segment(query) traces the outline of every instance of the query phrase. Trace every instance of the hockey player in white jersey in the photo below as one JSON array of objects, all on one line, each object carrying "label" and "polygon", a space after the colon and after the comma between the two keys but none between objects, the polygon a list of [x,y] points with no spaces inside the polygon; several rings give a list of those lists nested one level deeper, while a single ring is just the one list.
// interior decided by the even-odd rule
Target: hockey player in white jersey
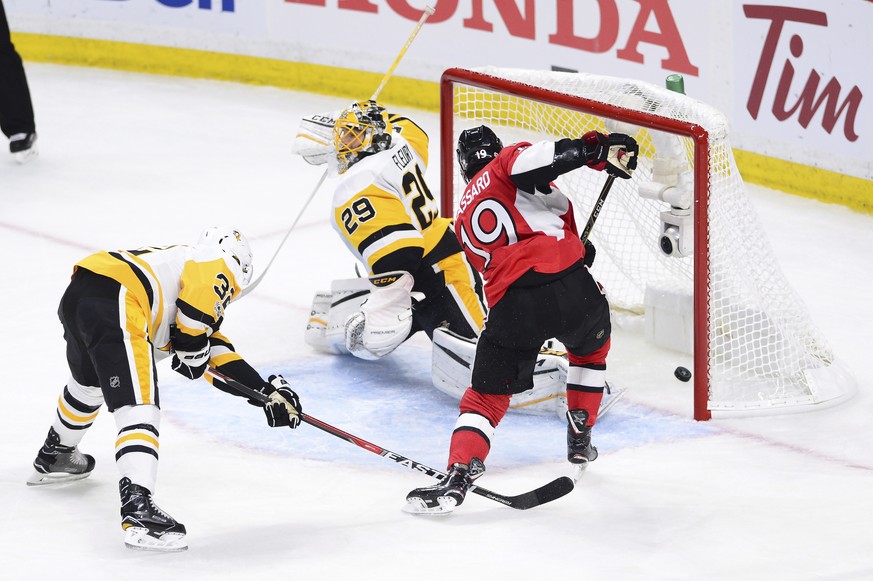
[{"label": "hockey player in white jersey", "polygon": [[[171,368],[189,379],[201,378],[208,365],[247,385],[256,386],[271,399],[264,409],[269,426],[298,427],[302,407],[287,381],[278,374],[265,381],[238,353],[220,330],[226,308],[252,278],[252,253],[246,238],[231,228],[208,228],[193,246],[148,247],[125,251],[102,251],[78,261],[57,313],[63,326],[71,377],[61,393],[51,429],[33,464],[35,471],[27,484],[44,485],[86,478],[94,469],[94,458],[77,450],[80,442],[103,405],[114,415],[117,431],[115,458],[120,475],[121,523],[128,548],[177,552],[187,548],[186,528],[153,502],[159,455],[160,405],[156,362],[172,356]],[[213,386],[238,396],[230,387],[207,375]]]},{"label": "hockey player in white jersey", "polygon": [[367,268],[367,278],[334,281],[332,291],[317,294],[306,334],[307,344],[331,352],[349,352],[360,358],[373,360],[386,356],[415,332],[424,330],[431,339],[436,329],[446,329],[464,338],[477,338],[486,311],[481,297],[481,279],[470,266],[453,231],[451,218],[440,217],[438,205],[424,177],[428,161],[428,135],[408,117],[390,113],[374,101],[356,102],[337,115],[315,116],[311,122],[326,125],[323,120],[334,118],[329,138],[303,156],[313,163],[330,161],[340,178],[333,195],[332,226],[355,257]]}]

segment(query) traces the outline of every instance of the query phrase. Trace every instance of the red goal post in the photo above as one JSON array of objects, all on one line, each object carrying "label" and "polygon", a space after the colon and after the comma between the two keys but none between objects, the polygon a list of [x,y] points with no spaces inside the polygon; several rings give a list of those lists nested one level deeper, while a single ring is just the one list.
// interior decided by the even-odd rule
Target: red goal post
[{"label": "red goal post", "polygon": [[[736,415],[797,411],[814,404],[834,404],[854,393],[854,381],[810,321],[804,306],[783,277],[747,197],[730,148],[727,119],[714,108],[686,96],[644,82],[586,74],[487,67],[479,70],[449,69],[442,74],[440,127],[442,214],[453,217],[459,192],[464,190],[454,150],[461,129],[482,124],[489,124],[506,143],[579,137],[589,129],[633,134],[641,145],[640,166],[631,180],[617,180],[591,235],[599,251],[593,274],[604,283],[615,316],[644,317],[647,337],[659,347],[693,354],[695,420],[708,420],[713,414]],[[583,168],[561,177],[557,185],[571,197],[583,225],[606,175]],[[666,234],[672,255],[661,249]],[[745,254],[750,262],[745,264],[736,257]],[[685,316],[693,325],[682,324]]]}]

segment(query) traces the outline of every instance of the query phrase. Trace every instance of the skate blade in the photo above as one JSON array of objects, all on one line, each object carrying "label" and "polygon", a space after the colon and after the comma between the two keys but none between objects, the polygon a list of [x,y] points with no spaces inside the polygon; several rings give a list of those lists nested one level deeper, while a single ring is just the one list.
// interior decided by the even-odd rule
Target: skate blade
[{"label": "skate blade", "polygon": [[428,507],[425,501],[420,498],[408,498],[407,503],[402,509],[405,513],[412,514],[435,516],[444,516],[452,513],[457,505],[455,499],[448,497],[438,497],[437,501],[439,505],[432,507]]},{"label": "skate blade", "polygon": [[575,483],[579,481],[584,473],[588,466],[589,462],[586,461],[580,464],[575,465],[574,475],[573,473],[572,479]]},{"label": "skate blade", "polygon": [[35,145],[29,149],[24,151],[14,153],[13,156],[14,160],[20,165],[26,164],[38,155],[38,151]]},{"label": "skate blade", "polygon": [[125,536],[124,540],[125,546],[133,550],[151,551],[160,552],[180,552],[188,549],[187,540],[185,535],[180,533],[165,533],[158,538],[150,535],[148,529],[140,527],[130,527],[125,530]]},{"label": "skate blade", "polygon": [[61,472],[53,473],[42,473],[34,471],[26,482],[28,486],[37,486],[59,484],[83,479],[89,476],[90,472],[78,474],[73,474]]}]

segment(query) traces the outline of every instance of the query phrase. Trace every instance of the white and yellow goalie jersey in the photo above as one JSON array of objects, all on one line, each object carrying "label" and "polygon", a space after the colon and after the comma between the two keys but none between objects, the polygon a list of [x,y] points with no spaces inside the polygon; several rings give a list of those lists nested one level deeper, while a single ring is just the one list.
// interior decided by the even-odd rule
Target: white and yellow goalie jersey
[{"label": "white and yellow goalie jersey", "polygon": [[428,136],[420,127],[406,117],[390,114],[388,118],[393,130],[390,149],[364,155],[342,174],[333,199],[333,226],[354,255],[367,266],[370,274],[399,270],[414,271],[423,260],[427,263],[433,263],[445,257],[435,255],[440,242],[447,233],[454,235],[450,230],[451,220],[439,217],[438,205],[424,178],[428,160]]}]

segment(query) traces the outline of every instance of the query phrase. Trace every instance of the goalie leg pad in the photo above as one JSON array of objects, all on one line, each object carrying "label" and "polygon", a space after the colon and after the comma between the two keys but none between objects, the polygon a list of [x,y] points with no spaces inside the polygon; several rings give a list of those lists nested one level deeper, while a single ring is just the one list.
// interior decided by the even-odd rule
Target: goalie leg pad
[{"label": "goalie leg pad", "polygon": [[[562,346],[551,341],[539,353],[534,369],[533,378],[534,384],[532,389],[511,396],[509,411],[534,415],[555,415],[564,420],[568,409],[566,389],[569,364],[563,351],[555,350],[552,346]],[[433,335],[432,370],[432,381],[435,388],[459,401],[471,383],[472,368],[475,357],[476,341],[459,336],[445,329],[437,328]],[[625,390],[608,382],[597,414],[600,418],[625,394]]]},{"label": "goalie leg pad", "polygon": [[328,317],[332,300],[332,293],[328,291],[319,291],[314,295],[311,307],[310,314],[304,334],[304,342],[319,351],[330,351],[326,338],[326,333],[328,326]]},{"label": "goalie leg pad", "polygon": [[313,299],[310,315],[304,335],[304,339],[307,344],[319,351],[337,354],[345,354],[349,352],[345,345],[345,325],[349,316],[359,311],[362,304],[369,295],[371,286],[368,279],[363,278],[333,280],[331,284],[331,291],[325,291],[317,292]]},{"label": "goalie leg pad", "polygon": [[475,340],[462,337],[444,328],[436,328],[433,333],[432,342],[432,381],[435,388],[459,401],[466,390],[471,384],[472,367],[475,356],[476,344]]},{"label": "goalie leg pad", "polygon": [[[535,415],[563,415],[566,411],[566,394],[565,389],[568,363],[560,354],[542,351],[537,358],[533,374],[533,388],[513,395],[510,400],[510,410]],[[471,384],[472,368],[476,352],[476,340],[462,337],[442,328],[434,330],[433,339],[432,366],[432,382],[436,389],[459,400]]]}]

